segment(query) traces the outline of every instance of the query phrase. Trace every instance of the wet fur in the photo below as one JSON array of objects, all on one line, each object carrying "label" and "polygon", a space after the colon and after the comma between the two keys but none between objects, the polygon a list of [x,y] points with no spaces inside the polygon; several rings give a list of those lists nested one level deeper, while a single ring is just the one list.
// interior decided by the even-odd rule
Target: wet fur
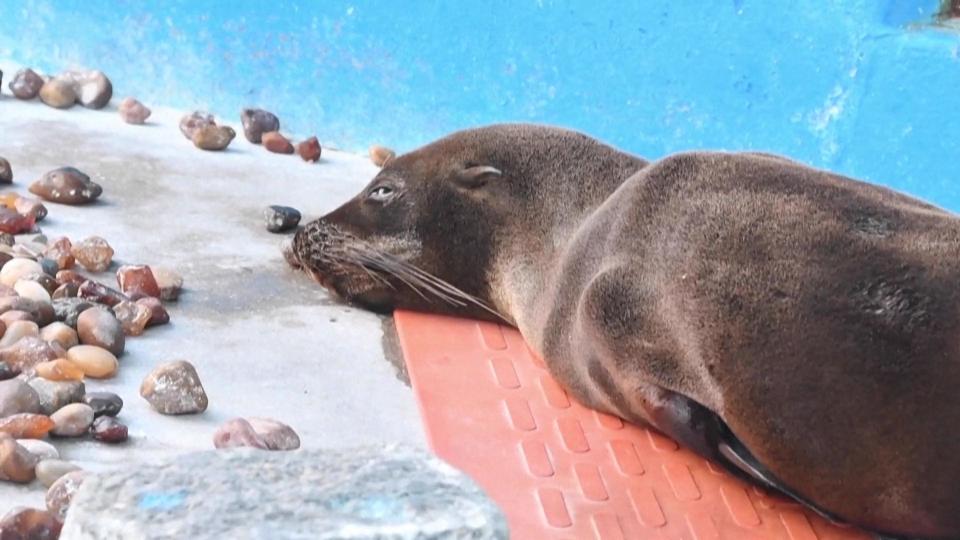
[{"label": "wet fur", "polygon": [[[720,447],[736,446],[783,489],[823,511],[878,532],[932,538],[960,537],[960,446],[956,430],[960,417],[960,222],[954,214],[892,191],[764,154],[686,153],[649,163],[570,131],[534,126],[504,125],[461,132],[391,161],[371,185],[386,178],[400,179],[404,195],[387,211],[365,207],[362,194],[296,236],[293,259],[347,299],[377,309],[408,308],[510,322],[546,360],[553,374],[583,403],[665,431],[709,458],[730,464]],[[419,251],[390,255],[477,300],[454,305],[402,281],[387,267],[335,258],[329,245],[363,241],[367,249],[390,252],[383,238],[416,236]],[[503,178],[477,188],[464,188],[455,181],[457,173],[476,164],[501,169]]]}]

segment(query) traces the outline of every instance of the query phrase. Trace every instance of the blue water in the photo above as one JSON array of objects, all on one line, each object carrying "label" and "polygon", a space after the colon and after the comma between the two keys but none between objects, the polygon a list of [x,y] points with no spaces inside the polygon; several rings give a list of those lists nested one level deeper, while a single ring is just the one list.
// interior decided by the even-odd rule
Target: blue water
[{"label": "blue water", "polygon": [[960,211],[960,105],[960,33],[933,24],[938,0],[646,0],[641,2],[524,0],[475,2],[324,1],[222,2],[218,1],[0,0],[0,55],[53,72],[67,66],[100,67],[113,77],[118,94],[186,109],[205,108],[234,119],[242,106],[259,105],[277,112],[287,130],[299,135],[317,134],[322,141],[353,150],[378,142],[404,151],[458,128],[501,121],[533,121],[573,127],[650,158],[690,148],[763,149],[903,190]]}]

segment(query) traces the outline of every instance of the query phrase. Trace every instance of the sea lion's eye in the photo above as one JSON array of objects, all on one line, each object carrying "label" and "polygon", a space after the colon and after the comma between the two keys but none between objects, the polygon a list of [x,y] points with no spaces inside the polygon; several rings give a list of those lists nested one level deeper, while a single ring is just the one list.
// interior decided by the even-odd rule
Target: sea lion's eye
[{"label": "sea lion's eye", "polygon": [[394,192],[393,188],[385,185],[382,185],[375,188],[368,193],[368,198],[379,201],[384,201],[391,197]]}]

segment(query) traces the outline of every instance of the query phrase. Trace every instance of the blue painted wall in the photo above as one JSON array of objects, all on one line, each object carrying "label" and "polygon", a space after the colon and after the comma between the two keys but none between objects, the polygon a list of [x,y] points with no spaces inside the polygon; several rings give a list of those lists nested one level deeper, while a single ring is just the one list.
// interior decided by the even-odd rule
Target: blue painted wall
[{"label": "blue painted wall", "polygon": [[938,0],[649,0],[632,2],[524,0],[456,1],[220,1],[0,0],[0,56],[52,71],[68,66],[100,67],[112,76],[119,94],[188,109],[203,107],[233,118],[242,106],[254,104],[274,110],[293,133],[313,133],[338,146],[357,150],[377,141],[404,151],[458,128],[500,121],[533,121],[571,126],[650,158],[689,148],[764,149],[894,187],[960,211],[960,32],[932,24]]}]

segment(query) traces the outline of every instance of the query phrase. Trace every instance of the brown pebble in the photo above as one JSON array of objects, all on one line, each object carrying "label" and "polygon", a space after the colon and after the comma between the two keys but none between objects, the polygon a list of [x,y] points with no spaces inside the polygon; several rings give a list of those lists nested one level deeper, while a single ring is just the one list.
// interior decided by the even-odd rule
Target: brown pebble
[{"label": "brown pebble", "polygon": [[66,237],[60,237],[49,244],[44,252],[44,256],[55,261],[61,271],[68,270],[74,266],[75,262],[75,258],[72,252],[72,242]]},{"label": "brown pebble", "polygon": [[15,97],[19,99],[28,100],[36,98],[44,84],[44,79],[30,68],[19,70],[11,81],[8,86]]},{"label": "brown pebble", "polygon": [[57,540],[60,536],[63,524],[62,519],[58,519],[52,512],[30,508],[16,507],[7,512],[0,521],[0,540]]},{"label": "brown pebble", "polygon": [[153,266],[151,268],[156,281],[161,291],[160,299],[166,301],[176,301],[180,294],[184,281],[180,274],[171,268],[160,266]]},{"label": "brown pebble", "polygon": [[71,84],[67,81],[58,78],[54,78],[44,84],[41,88],[39,94],[40,99],[47,105],[56,108],[64,109],[72,107],[77,102],[77,96]]},{"label": "brown pebble", "polygon": [[79,286],[80,285],[89,280],[89,278],[73,270],[61,270],[57,272],[55,277],[56,281],[62,285],[71,283]]},{"label": "brown pebble", "polygon": [[192,140],[196,147],[204,150],[213,151],[221,151],[227,148],[236,135],[236,133],[230,126],[221,126],[209,125],[201,128],[194,133]]},{"label": "brown pebble", "polygon": [[30,413],[21,413],[0,418],[0,433],[4,433],[16,439],[43,439],[54,427],[54,422],[46,415]]},{"label": "brown pebble", "polygon": [[119,303],[112,308],[115,315],[120,323],[125,335],[130,336],[138,336],[142,334],[152,317],[153,313],[149,307],[132,301],[127,301]]},{"label": "brown pebble", "polygon": [[102,304],[111,307],[121,302],[130,300],[130,298],[118,291],[100,283],[91,280],[87,280],[78,287],[77,293],[77,297],[83,299]]},{"label": "brown pebble", "polygon": [[163,414],[173,415],[199,413],[205,411],[208,405],[208,399],[196,370],[192,364],[183,360],[179,360],[162,364],[156,367],[143,381],[140,388],[140,395],[146,399],[154,409]]},{"label": "brown pebble", "polygon": [[79,286],[74,283],[67,283],[62,285],[61,285],[53,292],[51,296],[53,300],[64,298],[73,298],[77,296],[79,291]]},{"label": "brown pebble", "polygon": [[291,142],[277,131],[273,131],[262,134],[262,144],[269,152],[284,154],[293,154],[295,150]]},{"label": "brown pebble", "polygon": [[182,133],[186,138],[192,140],[195,133],[205,126],[215,126],[216,124],[213,115],[200,111],[196,111],[182,117],[179,126]]},{"label": "brown pebble", "polygon": [[114,251],[106,240],[97,236],[91,236],[77,243],[72,246],[72,253],[78,263],[91,272],[101,272],[107,270],[112,260]]},{"label": "brown pebble", "polygon": [[0,297],[0,314],[12,310],[16,310],[28,312],[41,327],[54,321],[55,313],[52,305],[48,302],[40,302],[20,297],[12,296],[10,297]]},{"label": "brown pebble", "polygon": [[22,215],[28,216],[33,218],[35,222],[41,222],[48,214],[48,210],[41,202],[35,199],[27,197],[18,197],[15,202],[15,210]]},{"label": "brown pebble", "polygon": [[125,294],[130,295],[134,293],[140,293],[145,296],[160,298],[160,288],[156,280],[150,267],[145,265],[124,265],[119,268],[117,272],[117,280],[121,291]]},{"label": "brown pebble", "polygon": [[94,439],[107,443],[113,444],[125,442],[128,438],[128,427],[112,416],[101,416],[95,420],[91,430]]},{"label": "brown pebble", "polygon": [[151,115],[152,111],[137,100],[131,97],[127,97],[121,101],[118,107],[118,111],[123,121],[129,124],[140,125],[144,124],[147,118]]},{"label": "brown pebble", "polygon": [[32,482],[35,478],[35,468],[38,462],[38,458],[16,442],[14,438],[4,433],[0,433],[0,480],[24,484]]},{"label": "brown pebble", "polygon": [[297,152],[304,161],[311,162],[316,162],[321,158],[322,148],[317,138],[314,136],[300,142],[297,146]]},{"label": "brown pebble", "polygon": [[84,372],[75,364],[63,358],[59,358],[54,360],[41,363],[35,367],[36,374],[45,379],[53,381],[79,381],[84,379]]},{"label": "brown pebble", "polygon": [[77,330],[80,342],[85,345],[92,345],[104,348],[116,356],[122,356],[125,346],[125,339],[122,325],[112,312],[98,307],[93,307],[82,312],[77,319]]},{"label": "brown pebble", "polygon": [[56,78],[68,82],[71,86],[78,102],[84,107],[94,109],[101,109],[107,105],[112,97],[113,91],[112,83],[102,71],[94,70],[84,71],[67,71],[61,74]]},{"label": "brown pebble", "polygon": [[242,418],[235,418],[222,425],[214,434],[213,439],[214,447],[218,449],[240,447],[250,447],[265,450],[267,449],[266,443],[255,431],[249,422]]},{"label": "brown pebble", "polygon": [[214,445],[217,449],[241,446],[248,446],[256,448],[278,451],[285,451],[294,450],[300,447],[300,438],[291,427],[275,420],[264,418],[253,418],[247,419],[237,418],[229,421],[219,428],[214,435]]},{"label": "brown pebble", "polygon": [[[29,313],[18,310],[12,310],[0,315],[0,317],[4,317],[10,313],[17,314],[13,317],[2,319],[8,325],[3,337],[4,338],[0,338],[0,349],[6,348],[13,345],[20,340],[29,336],[39,336],[39,327],[32,319]],[[20,314],[24,314],[28,317],[23,318]]]},{"label": "brown pebble", "polygon": [[[34,318],[30,313],[19,310],[10,310],[0,314],[0,322],[3,322],[6,329],[15,322],[21,321],[34,322]],[[4,345],[0,345],[1,348]]]},{"label": "brown pebble", "polygon": [[25,336],[12,345],[0,350],[0,362],[4,362],[13,367],[20,370],[24,375],[34,375],[37,364],[63,357],[66,352],[58,345],[49,343],[35,336]]},{"label": "brown pebble", "polygon": [[109,378],[115,375],[119,364],[116,356],[104,348],[91,345],[79,345],[72,348],[67,351],[67,359],[79,367],[88,377],[100,379]]},{"label": "brown pebble", "polygon": [[55,321],[41,329],[39,335],[42,340],[50,342],[56,342],[65,349],[69,349],[79,344],[79,339],[77,333],[73,328],[61,321]]},{"label": "brown pebble", "polygon": [[151,310],[151,317],[147,323],[147,327],[166,324],[171,320],[169,314],[159,299],[152,297],[146,297],[136,300],[137,303],[146,307]]},{"label": "brown pebble", "polygon": [[396,158],[396,153],[391,149],[378,145],[374,145],[369,148],[369,155],[373,163],[378,167],[382,167],[390,160]]},{"label": "brown pebble", "polygon": [[94,413],[92,408],[88,405],[84,403],[72,403],[63,407],[52,414],[50,418],[55,424],[54,428],[51,430],[51,434],[62,437],[76,437],[84,435],[93,423],[94,419]]},{"label": "brown pebble", "polygon": [[76,470],[65,474],[50,486],[45,498],[46,505],[49,512],[62,522],[65,520],[68,511],[73,498],[81,486],[85,478],[87,473],[81,470]]},{"label": "brown pebble", "polygon": [[94,201],[102,194],[102,187],[91,180],[89,176],[74,167],[61,167],[47,172],[39,179],[30,185],[29,191],[45,200],[62,204],[73,205],[85,204]]},{"label": "brown pebble", "polygon": [[0,270],[0,283],[8,286],[12,286],[20,279],[34,273],[42,273],[42,268],[38,262],[34,260],[26,258],[14,258],[6,263]]}]

